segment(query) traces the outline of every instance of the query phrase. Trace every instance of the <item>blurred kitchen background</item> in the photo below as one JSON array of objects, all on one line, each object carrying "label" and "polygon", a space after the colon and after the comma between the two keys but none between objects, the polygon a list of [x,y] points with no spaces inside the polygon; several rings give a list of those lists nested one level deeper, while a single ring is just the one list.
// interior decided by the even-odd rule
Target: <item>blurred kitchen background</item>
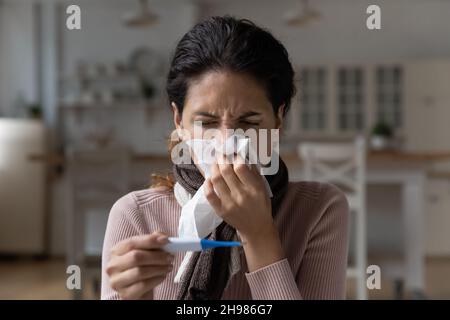
[{"label": "blurred kitchen background", "polygon": [[[352,245],[349,262],[348,299],[450,299],[450,40],[450,0],[388,0],[380,1],[350,0],[245,0],[71,0],[0,0],[0,299],[98,299],[100,255],[108,213],[114,201],[127,192],[148,187],[151,172],[163,172],[171,168],[165,143],[172,128],[171,112],[164,91],[164,81],[171,55],[178,40],[197,22],[212,15],[230,14],[249,19],[269,29],[284,43],[296,68],[298,91],[282,139],[282,155],[288,163],[292,180],[314,178],[312,167],[331,155],[349,156],[347,163],[318,168],[324,180],[336,180],[354,191],[349,197],[353,206]],[[66,287],[66,266],[77,263],[82,269],[83,290],[70,291]],[[366,265],[377,264],[381,269],[381,289],[365,290]],[[66,7],[76,3],[81,9],[81,30],[67,30],[66,25]],[[366,28],[367,8],[371,3],[381,7],[381,31]],[[353,175],[351,179],[342,176],[346,173]]]}]

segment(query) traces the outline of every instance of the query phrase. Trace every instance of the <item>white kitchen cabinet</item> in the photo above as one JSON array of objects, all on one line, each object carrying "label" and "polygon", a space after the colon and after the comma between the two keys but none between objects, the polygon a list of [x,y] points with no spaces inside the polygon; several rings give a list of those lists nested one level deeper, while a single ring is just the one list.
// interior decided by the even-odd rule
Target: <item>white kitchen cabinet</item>
[{"label": "white kitchen cabinet", "polygon": [[416,61],[408,63],[405,68],[405,106],[407,109],[405,113],[405,148],[409,150],[418,151],[446,151],[450,150],[450,60],[448,61]]},{"label": "white kitchen cabinet", "polygon": [[373,127],[378,121],[382,121],[392,126],[399,135],[403,134],[404,93],[404,64],[392,63],[345,65],[331,65],[331,64],[304,66],[297,68],[297,75],[298,93],[293,101],[291,113],[287,120],[286,135],[294,140],[298,138],[315,140],[330,139],[330,140],[351,138],[360,133],[369,135]]},{"label": "white kitchen cabinet", "polygon": [[450,255],[450,237],[449,233],[450,221],[450,181],[442,179],[443,180],[434,179],[428,180],[427,187],[427,196],[425,220],[426,246],[426,252],[428,255],[439,256]]}]

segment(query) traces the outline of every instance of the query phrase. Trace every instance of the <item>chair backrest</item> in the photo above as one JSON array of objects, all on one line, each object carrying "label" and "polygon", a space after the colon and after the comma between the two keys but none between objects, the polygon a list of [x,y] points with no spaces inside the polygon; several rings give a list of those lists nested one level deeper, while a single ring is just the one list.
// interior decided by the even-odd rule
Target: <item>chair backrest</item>
[{"label": "chair backrest", "polygon": [[346,143],[315,143],[309,142],[300,144],[298,148],[298,152],[303,164],[304,170],[304,179],[332,183],[342,188],[349,198],[350,207],[363,206],[365,199],[366,171],[366,146],[364,137],[357,137],[354,142]]}]

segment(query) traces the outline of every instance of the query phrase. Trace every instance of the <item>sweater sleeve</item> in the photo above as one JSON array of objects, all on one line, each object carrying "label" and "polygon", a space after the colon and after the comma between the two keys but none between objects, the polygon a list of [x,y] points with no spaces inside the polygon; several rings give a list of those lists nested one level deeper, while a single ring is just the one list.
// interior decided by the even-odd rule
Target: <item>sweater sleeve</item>
[{"label": "sweater sleeve", "polygon": [[298,272],[293,272],[287,259],[284,259],[250,273],[245,274],[254,300],[265,300],[269,299],[278,300],[321,299],[343,299],[345,295],[348,237],[348,204],[345,196],[340,190],[333,186],[325,184],[325,189],[318,202],[318,211],[320,216],[310,235],[308,244]]},{"label": "sweater sleeve", "polygon": [[324,190],[322,194],[323,204],[320,218],[311,232],[304,257],[296,277],[297,284],[304,299],[345,299],[346,289],[346,276],[348,253],[349,213],[349,206],[345,194],[336,187],[330,184],[324,184]]},{"label": "sweater sleeve", "polygon": [[106,271],[106,267],[110,259],[110,251],[117,243],[127,238],[142,234],[139,225],[139,210],[131,192],[118,200],[117,200],[111,209],[110,212],[106,229],[102,253],[102,267],[101,290],[101,300],[119,300],[120,298],[118,292],[111,288],[109,281],[109,277]]},{"label": "sweater sleeve", "polygon": [[287,258],[249,273],[245,273],[251,292],[253,300],[300,300],[301,298],[300,292]]}]

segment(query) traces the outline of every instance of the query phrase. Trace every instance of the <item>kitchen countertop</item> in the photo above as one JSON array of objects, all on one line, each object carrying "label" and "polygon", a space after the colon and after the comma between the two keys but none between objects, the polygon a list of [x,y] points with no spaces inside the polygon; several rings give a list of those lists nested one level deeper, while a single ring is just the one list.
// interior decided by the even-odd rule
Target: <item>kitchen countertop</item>
[{"label": "kitchen countertop", "polygon": [[[367,160],[370,162],[374,161],[407,162],[427,162],[446,161],[450,161],[450,151],[438,152],[416,152],[395,150],[375,151],[370,150],[367,155]],[[66,157],[61,154],[52,153],[48,154],[30,154],[28,158],[32,161],[42,161],[47,163],[48,165],[53,166],[64,165],[66,161]],[[140,162],[143,161],[160,161],[169,160],[169,154],[134,153],[136,154],[132,154],[132,160]],[[301,161],[301,159],[296,152],[283,152],[282,155],[283,160],[288,161]]]}]

